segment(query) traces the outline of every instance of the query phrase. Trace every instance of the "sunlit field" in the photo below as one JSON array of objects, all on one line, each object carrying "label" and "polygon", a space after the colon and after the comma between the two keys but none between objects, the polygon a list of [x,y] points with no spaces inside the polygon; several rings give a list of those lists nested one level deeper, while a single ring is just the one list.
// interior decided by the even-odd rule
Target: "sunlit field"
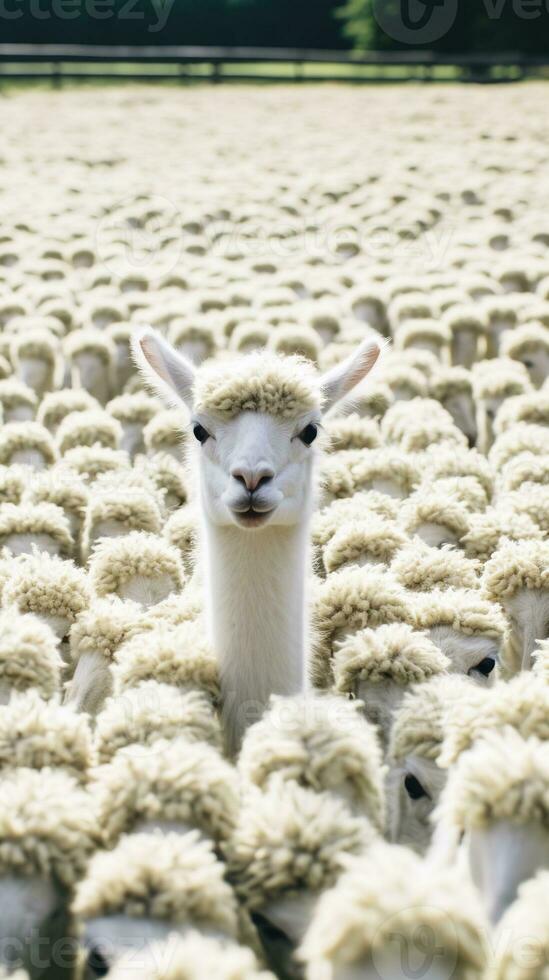
[{"label": "sunlit field", "polygon": [[110,86],[3,89],[0,140],[0,915],[0,975],[23,980],[274,980],[545,980],[549,975],[549,286],[549,121],[544,84],[462,87],[445,85]]}]

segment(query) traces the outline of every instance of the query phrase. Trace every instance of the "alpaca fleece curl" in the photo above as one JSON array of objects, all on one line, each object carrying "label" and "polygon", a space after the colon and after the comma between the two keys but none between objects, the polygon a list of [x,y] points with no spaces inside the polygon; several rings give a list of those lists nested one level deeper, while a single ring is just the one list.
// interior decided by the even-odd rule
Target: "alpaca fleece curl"
[{"label": "alpaca fleece curl", "polygon": [[177,500],[177,506],[187,503],[188,491],[186,479],[186,472],[182,465],[175,460],[169,453],[155,453],[151,458],[137,457],[135,469],[144,472],[152,481],[159,491],[173,495]]},{"label": "alpaca fleece curl", "polygon": [[529,394],[508,398],[499,409],[494,424],[494,432],[498,435],[515,425],[521,423],[549,426],[549,394],[540,391],[533,394]]},{"label": "alpaca fleece curl", "polygon": [[519,887],[517,896],[504,915],[498,925],[496,939],[501,938],[501,945],[497,944],[495,956],[490,971],[491,980],[549,980],[549,965],[547,953],[549,945],[549,871],[540,869],[534,877],[523,882]]},{"label": "alpaca fleece curl", "polygon": [[[20,406],[24,405],[34,410],[39,409],[37,396],[35,392],[25,384],[14,377],[10,377],[5,379],[0,380],[0,403],[3,407],[5,413]],[[42,418],[36,417],[39,423],[44,424]],[[45,395],[44,400],[49,396]]]},{"label": "alpaca fleece curl", "polygon": [[228,839],[236,824],[239,807],[239,800],[234,769],[210,744],[189,741],[184,734],[170,741],[161,739],[150,746],[130,746],[119,751],[109,764],[96,769],[92,788],[98,804],[98,819],[108,842],[112,843],[123,833],[134,832],[137,823],[162,820],[190,825],[215,842],[216,846]]},{"label": "alpaca fleece curl", "polygon": [[501,542],[507,539],[514,542],[523,540],[542,541],[543,537],[541,530],[526,513],[518,513],[500,507],[489,509],[481,514],[470,514],[470,529],[461,542],[468,557],[487,562],[498,548]]},{"label": "alpaca fleece curl", "polygon": [[75,472],[91,484],[98,475],[108,472],[116,471],[120,473],[130,470],[131,462],[128,453],[122,450],[116,450],[95,445],[91,447],[82,446],[66,451],[61,462],[63,467]]},{"label": "alpaca fleece curl", "polygon": [[435,676],[426,683],[421,684],[406,693],[400,706],[395,713],[390,735],[388,755],[393,764],[405,760],[407,756],[414,755],[434,761],[441,765],[440,757],[447,731],[448,716],[454,704],[459,708],[466,704],[473,704],[477,707],[484,690],[473,686],[466,678],[453,675]]},{"label": "alpaca fleece curl", "polygon": [[44,698],[50,698],[59,691],[61,672],[63,665],[57,646],[57,641],[51,629],[34,616],[20,614],[18,610],[12,607],[0,611],[0,679],[5,684],[20,692],[32,688]]},{"label": "alpaca fleece curl", "polygon": [[361,558],[371,557],[382,562],[390,563],[398,551],[405,546],[408,540],[407,536],[392,523],[370,514],[367,520],[358,519],[341,524],[323,550],[323,560],[327,575],[346,565],[361,564]]},{"label": "alpaca fleece curl", "polygon": [[115,690],[120,693],[140,683],[151,679],[181,687],[190,687],[202,691],[216,702],[220,696],[218,664],[201,625],[193,621],[184,622],[177,626],[163,625],[161,620],[152,631],[142,632],[129,639],[118,649],[113,674]]},{"label": "alpaca fleece curl", "polygon": [[400,521],[403,528],[408,534],[414,534],[422,524],[433,524],[448,529],[460,540],[467,532],[469,528],[469,521],[467,509],[457,500],[438,490],[435,485],[434,489],[421,488],[415,493],[403,504],[400,514]]},{"label": "alpaca fleece curl", "polygon": [[73,562],[35,551],[33,555],[23,555],[17,560],[12,575],[3,592],[3,602],[5,606],[15,605],[20,612],[26,612],[64,617],[73,623],[81,612],[88,608],[91,597],[86,573],[75,566]]},{"label": "alpaca fleece curl", "polygon": [[83,875],[86,865],[97,844],[97,823],[92,800],[87,792],[77,786],[73,778],[64,772],[51,769],[36,771],[22,767],[2,777],[3,802],[0,808],[0,874],[49,877],[53,877],[65,887],[72,888]]},{"label": "alpaca fleece curl", "polygon": [[352,449],[364,450],[378,448],[381,442],[378,423],[373,419],[361,418],[356,412],[347,416],[331,419],[326,423],[325,430],[329,439],[329,451],[336,452]]},{"label": "alpaca fleece curl", "polygon": [[549,486],[549,454],[545,456],[536,456],[532,454],[525,454],[513,460],[505,466],[501,475],[502,490],[512,492],[520,489],[524,484],[530,488],[534,486]]},{"label": "alpaca fleece curl", "polygon": [[549,541],[530,541],[504,542],[487,563],[484,570],[482,583],[484,595],[492,602],[503,602],[521,589],[533,589],[540,590],[547,589],[549,582]]},{"label": "alpaca fleece curl", "polygon": [[4,543],[4,539],[15,534],[42,534],[49,535],[58,544],[65,555],[71,555],[74,548],[74,543],[66,516],[61,508],[49,503],[40,503],[34,504],[23,502],[19,504],[11,504],[7,503],[0,506],[0,545]]},{"label": "alpaca fleece curl", "polygon": [[37,421],[51,431],[55,431],[66,416],[75,412],[81,412],[100,408],[98,401],[88,392],[84,389],[63,389],[63,390],[46,393],[39,404],[37,412]]},{"label": "alpaca fleece curl", "polygon": [[428,630],[438,626],[447,626],[468,636],[477,635],[497,637],[500,641],[506,635],[507,623],[499,607],[481,596],[478,591],[466,589],[452,589],[441,592],[433,592],[417,596],[414,603],[413,612],[416,629]]},{"label": "alpaca fleece curl", "polygon": [[104,596],[116,592],[125,583],[137,575],[151,577],[170,576],[177,590],[181,590],[184,582],[184,572],[178,552],[163,540],[145,532],[134,531],[124,536],[116,539],[101,539],[95,549],[89,565],[91,582],[98,596]]},{"label": "alpaca fleece curl", "polygon": [[435,938],[437,950],[447,954],[454,965],[452,980],[478,980],[488,962],[487,925],[478,895],[457,869],[429,865],[408,849],[381,842],[373,845],[362,858],[345,861],[346,870],[333,889],[321,896],[312,921],[299,952],[299,958],[305,961],[307,980],[322,980],[339,966],[355,964],[368,957],[376,958],[394,946],[395,935],[417,946],[417,937],[426,931]]},{"label": "alpaca fleece curl", "polygon": [[202,839],[196,830],[186,834],[168,833],[164,834],[142,833],[123,836],[113,850],[95,854],[87,869],[86,877],[78,884],[72,910],[81,921],[113,915],[162,920],[177,924],[216,929],[234,938],[238,932],[238,918],[236,901],[232,889],[224,880],[224,866],[216,858],[209,842]]},{"label": "alpaca fleece curl", "polygon": [[194,568],[198,541],[198,514],[194,505],[188,504],[175,511],[165,523],[163,531],[164,536],[169,543],[177,548],[180,553],[187,574]]},{"label": "alpaca fleece curl", "polygon": [[325,491],[336,497],[349,497],[359,490],[365,490],[373,481],[383,479],[395,482],[406,497],[420,481],[420,471],[414,459],[393,447],[375,449],[365,453],[361,450],[349,450],[329,456],[323,461],[321,469],[321,482]]},{"label": "alpaca fleece curl", "polygon": [[433,376],[430,380],[429,388],[431,397],[441,402],[453,396],[464,394],[472,397],[473,389],[471,373],[463,367],[456,366],[448,368],[440,368]]},{"label": "alpaca fleece curl", "polygon": [[107,661],[112,661],[116,652],[129,636],[132,628],[141,614],[141,607],[129,600],[121,600],[116,595],[101,599],[92,599],[88,607],[78,615],[70,630],[70,648],[73,661],[77,662],[83,653],[100,653]]},{"label": "alpaca fleece curl", "polygon": [[524,672],[492,689],[476,688],[447,714],[443,751],[440,758],[440,766],[449,767],[455,763],[462,753],[470,749],[489,732],[503,730],[508,726],[516,730],[523,739],[533,736],[544,742],[549,741],[549,689],[532,673]]},{"label": "alpaca fleece curl", "polygon": [[0,464],[9,465],[12,457],[15,452],[34,450],[42,454],[47,465],[53,465],[57,460],[58,456],[56,447],[50,432],[37,422],[27,421],[19,422],[15,421],[3,424],[0,434]]},{"label": "alpaca fleece curl", "polygon": [[154,943],[147,947],[147,962],[140,966],[134,951],[119,959],[108,973],[112,980],[275,980],[274,975],[269,972],[261,970],[252,951],[231,941],[205,936],[197,931],[192,931],[183,937],[173,932],[165,942]]},{"label": "alpaca fleece curl", "polygon": [[57,466],[33,477],[23,496],[24,502],[29,504],[50,503],[83,518],[90,493],[84,482],[76,474],[63,470],[62,466]]},{"label": "alpaca fleece curl", "polygon": [[116,357],[116,353],[114,344],[110,337],[100,330],[93,327],[88,328],[82,328],[74,331],[66,337],[63,343],[63,348],[65,356],[69,361],[82,354],[87,353],[98,355],[104,361],[107,368],[111,369]]},{"label": "alpaca fleece curl", "polygon": [[516,824],[535,822],[549,829],[549,761],[546,743],[534,737],[525,739],[513,728],[508,727],[500,731],[491,731],[484,734],[471,750],[463,753],[451,771],[436,814],[436,819],[453,826],[461,832],[474,828],[483,828],[499,821],[506,820]]},{"label": "alpaca fleece curl", "polygon": [[22,694],[13,694],[8,704],[0,708],[0,767],[3,776],[8,769],[29,768],[37,770],[49,768],[62,769],[79,782],[86,782],[89,769],[94,760],[90,727],[86,716],[77,714],[70,709],[52,701],[44,701],[35,689]]},{"label": "alpaca fleece curl", "polygon": [[313,674],[318,685],[323,686],[330,683],[332,669],[330,661],[333,653],[333,647],[339,631],[355,632],[368,627],[376,628],[387,623],[404,622],[410,618],[411,608],[403,589],[388,575],[378,571],[359,568],[350,568],[333,573],[317,587],[313,605],[313,620],[317,633],[313,661]]},{"label": "alpaca fleece curl", "polygon": [[106,406],[106,411],[115,419],[121,423],[131,423],[143,426],[147,425],[156,414],[161,406],[159,401],[142,392],[120,395],[109,401]]},{"label": "alpaca fleece curl", "polygon": [[489,452],[489,460],[495,471],[499,471],[509,462],[516,457],[525,453],[543,456],[547,455],[547,428],[543,425],[536,425],[524,422],[518,422],[497,437]]},{"label": "alpaca fleece curl", "polygon": [[22,465],[13,464],[8,466],[0,466],[0,504],[7,503],[17,504],[21,502],[25,489],[29,479],[29,471]]},{"label": "alpaca fleece curl", "polygon": [[119,446],[122,436],[122,427],[118,421],[101,408],[96,408],[83,411],[72,412],[66,415],[60,423],[56,433],[56,439],[59,450],[62,455],[73,448],[102,446],[114,450]]},{"label": "alpaca fleece curl", "polygon": [[223,419],[230,419],[245,411],[262,412],[284,419],[292,419],[321,408],[321,395],[318,379],[309,361],[294,356],[283,357],[266,352],[258,352],[245,357],[215,362],[202,368],[196,377],[193,394],[195,412],[208,414]]},{"label": "alpaca fleece curl", "polygon": [[518,359],[534,347],[541,347],[549,352],[549,330],[541,323],[527,323],[516,327],[515,329],[505,332],[501,339],[501,353],[505,356],[512,358]]},{"label": "alpaca fleece curl", "polygon": [[146,425],[143,432],[145,446],[148,453],[161,453],[169,447],[182,446],[185,438],[188,421],[188,414],[182,409],[167,409],[156,413]]},{"label": "alpaca fleece curl", "polygon": [[123,488],[101,489],[94,488],[89,496],[82,532],[82,543],[81,547],[83,559],[88,559],[94,543],[92,539],[95,526],[100,523],[112,521],[122,523],[128,531],[139,531],[157,535],[161,532],[162,516],[155,498],[145,489],[124,486]]},{"label": "alpaca fleece curl", "polygon": [[438,480],[453,477],[473,477],[477,479],[485,491],[488,498],[492,497],[494,485],[494,471],[488,459],[475,449],[464,449],[440,445],[427,450],[422,461],[427,471],[427,479]]},{"label": "alpaca fleece curl", "polygon": [[198,742],[202,741],[221,749],[221,731],[219,722],[212,708],[210,699],[200,691],[193,690],[187,691],[149,679],[127,690],[121,695],[109,698],[97,718],[96,727],[96,745],[99,763],[109,762],[118,750],[132,744],[151,745],[161,739],[172,739],[183,735],[189,740]]},{"label": "alpaca fleece curl", "polygon": [[245,780],[264,790],[274,778],[282,777],[284,782],[293,781],[318,793],[336,791],[342,787],[350,787],[360,809],[381,833],[384,827],[385,809],[382,757],[375,730],[361,714],[361,703],[334,696],[285,698],[272,695],[268,711],[245,735],[237,767]]},{"label": "alpaca fleece curl", "polygon": [[545,539],[549,533],[549,487],[538,485],[529,485],[521,487],[520,491],[500,495],[498,503],[502,508],[509,508],[512,512],[526,514],[541,530]]},{"label": "alpaca fleece curl", "polygon": [[313,514],[311,532],[313,545],[321,547],[327,545],[336,531],[345,523],[361,519],[366,521],[370,519],[370,513],[395,523],[398,511],[397,502],[385,494],[370,490],[355,493],[351,496],[335,500],[321,510]]},{"label": "alpaca fleece curl", "polygon": [[390,681],[401,686],[424,682],[441,673],[446,673],[451,662],[425,634],[416,631],[406,623],[398,622],[380,626],[376,629],[364,629],[335,644],[334,661],[335,688],[342,694],[356,694],[359,682],[374,684]]},{"label": "alpaca fleece curl", "polygon": [[244,800],[237,827],[227,846],[229,874],[238,895],[252,911],[284,895],[304,889],[316,892],[333,884],[340,872],[343,854],[361,854],[374,838],[375,834],[368,820],[352,816],[345,805],[329,794],[318,794],[295,783],[276,779],[262,792],[251,786]]}]

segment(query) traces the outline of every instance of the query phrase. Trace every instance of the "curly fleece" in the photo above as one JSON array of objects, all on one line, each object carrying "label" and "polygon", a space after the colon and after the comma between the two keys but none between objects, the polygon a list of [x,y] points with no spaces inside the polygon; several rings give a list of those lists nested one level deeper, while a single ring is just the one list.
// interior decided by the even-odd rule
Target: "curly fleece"
[{"label": "curly fleece", "polygon": [[115,690],[120,693],[140,683],[151,679],[181,687],[195,688],[204,692],[216,701],[220,696],[217,660],[207,641],[200,625],[191,620],[175,627],[159,625],[153,630],[141,633],[130,638],[117,652],[113,672]]},{"label": "curly fleece", "polygon": [[485,567],[483,578],[483,589],[488,599],[494,602],[502,602],[511,597],[521,589],[546,589],[549,585],[549,541],[534,541],[510,542],[504,544],[495,553]]},{"label": "curly fleece", "polygon": [[541,323],[529,323],[518,326],[514,330],[506,331],[502,338],[501,345],[501,351],[503,355],[513,358],[519,358],[523,354],[535,347],[542,347],[549,352],[549,330]]},{"label": "curly fleece", "polygon": [[185,438],[188,421],[187,413],[179,409],[167,409],[158,412],[148,423],[144,429],[143,436],[146,449],[149,453],[161,452],[169,447],[181,446]]},{"label": "curly fleece", "polygon": [[46,393],[40,403],[37,413],[37,421],[51,431],[55,431],[63,419],[70,413],[81,412],[95,408],[100,408],[99,402],[88,392],[83,389],[63,389],[65,390]]},{"label": "curly fleece", "polygon": [[0,681],[18,691],[23,691],[33,687],[42,697],[51,698],[60,688],[60,679],[63,663],[58,650],[56,638],[50,628],[32,615],[22,615],[14,608],[8,608],[0,611]]},{"label": "curly fleece", "polygon": [[23,612],[61,616],[73,623],[81,612],[87,609],[91,597],[86,573],[75,566],[73,562],[38,552],[22,556],[16,562],[12,576],[4,588],[3,601],[5,606],[13,605]]},{"label": "curly fleece", "polygon": [[121,696],[109,698],[97,719],[96,730],[96,744],[99,762],[104,763],[110,760],[118,750],[132,744],[151,745],[161,739],[172,739],[182,735],[193,741],[203,741],[217,748],[221,748],[221,731],[219,722],[211,706],[211,702],[201,691],[182,691],[176,687],[149,679],[127,690]]},{"label": "curly fleece", "polygon": [[106,472],[130,470],[131,462],[128,453],[122,450],[116,450],[98,446],[88,447],[80,446],[66,452],[63,457],[62,466],[77,473],[91,484],[98,475]]},{"label": "curly fleece", "polygon": [[535,456],[529,454],[518,458],[507,465],[502,475],[502,488],[507,491],[515,491],[521,488],[524,483],[531,488],[537,485],[549,486],[549,456]]},{"label": "curly fleece", "polygon": [[484,514],[472,514],[470,518],[470,528],[462,543],[468,556],[487,562],[498,547],[501,540],[508,539],[512,541],[533,540],[542,540],[543,536],[541,530],[527,514],[514,512],[507,509],[509,508],[488,509]]},{"label": "curly fleece", "polygon": [[156,453],[149,459],[139,456],[135,465],[137,471],[141,470],[150,478],[159,491],[175,496],[181,505],[187,501],[188,494],[185,469],[168,453]]},{"label": "curly fleece", "polygon": [[101,446],[105,448],[115,449],[119,446],[122,436],[122,429],[120,423],[101,408],[71,412],[61,422],[56,433],[56,441],[61,455],[74,448]]},{"label": "curly fleece", "polygon": [[234,938],[239,930],[236,900],[231,888],[224,880],[224,866],[216,859],[210,843],[201,838],[196,830],[183,835],[175,833],[159,834],[144,833],[124,836],[113,850],[97,853],[89,864],[86,876],[78,885],[72,911],[82,920],[120,914],[135,918],[149,918],[219,930]]},{"label": "curly fleece", "polygon": [[494,471],[488,460],[478,450],[443,446],[438,446],[428,449],[422,461],[427,471],[426,479],[436,480],[453,477],[474,477],[480,482],[490,499],[492,495],[494,483]]},{"label": "curly fleece", "polygon": [[35,769],[51,768],[62,769],[80,782],[85,782],[93,759],[91,733],[88,719],[53,701],[45,702],[35,689],[22,694],[13,694],[9,703],[0,709],[0,767],[4,776],[6,769],[25,767]]},{"label": "curly fleece", "polygon": [[49,769],[39,771],[23,768],[6,775],[2,781],[3,801],[0,807],[0,874],[53,877],[66,887],[72,887],[81,878],[88,860],[97,845],[97,823],[91,798],[84,790],[79,788],[72,777],[63,772]]},{"label": "curly fleece", "polygon": [[547,426],[549,422],[549,395],[540,390],[533,394],[527,394],[507,399],[498,411],[494,427],[496,434],[506,431],[514,425],[523,422],[528,424],[543,425]]},{"label": "curly fleece", "polygon": [[335,646],[334,661],[335,686],[338,691],[347,694],[356,694],[358,682],[374,684],[390,681],[402,686],[423,682],[449,669],[450,661],[424,633],[419,633],[406,624],[397,622],[374,629],[364,629],[350,636]]},{"label": "curly fleece", "polygon": [[320,792],[350,789],[357,806],[381,832],[384,825],[384,791],[382,759],[375,729],[364,719],[360,703],[333,696],[287,698],[272,696],[269,708],[261,720],[251,727],[245,736],[239,758],[238,767],[244,779],[264,790],[274,776],[281,775],[285,782],[294,780],[302,786]]},{"label": "curly fleece", "polygon": [[344,854],[361,854],[376,836],[367,819],[352,816],[344,804],[328,794],[318,794],[295,783],[273,780],[264,793],[251,786],[245,797],[237,828],[227,847],[229,874],[238,894],[250,909],[255,909],[286,894],[304,889],[316,892],[333,884],[341,869],[341,860]]},{"label": "curly fleece", "polygon": [[322,464],[321,480],[324,489],[336,497],[349,497],[358,490],[364,490],[376,480],[385,480],[394,482],[406,497],[420,481],[420,470],[414,459],[397,449],[392,447],[375,449],[366,453],[361,450],[349,450],[327,457]]},{"label": "curly fleece", "polygon": [[463,702],[447,713],[444,745],[440,760],[441,765],[448,768],[455,763],[461,754],[472,747],[489,732],[504,730],[508,725],[514,729],[525,739],[533,736],[544,742],[549,741],[549,688],[539,682],[539,677],[529,672],[523,672],[506,683],[500,683],[493,689],[474,688]]},{"label": "curly fleece", "polygon": [[321,407],[321,396],[318,378],[309,361],[295,356],[285,357],[262,351],[243,357],[215,362],[200,369],[196,376],[193,395],[195,412],[208,414],[229,420],[244,411],[265,412],[279,418],[291,419]]},{"label": "curly fleece", "polygon": [[424,524],[434,524],[448,529],[460,540],[467,532],[469,528],[468,513],[466,507],[454,498],[436,489],[429,490],[425,487],[417,491],[402,507],[400,517],[401,524],[407,533],[411,534],[415,532]]},{"label": "curly fleece", "polygon": [[184,823],[200,831],[218,845],[229,837],[236,824],[239,806],[235,769],[222,758],[216,749],[206,743],[192,742],[182,735],[172,740],[158,740],[151,746],[134,745],[121,750],[110,763],[96,770],[92,790],[98,805],[98,819],[110,844],[124,832],[133,832],[139,822],[163,820]]},{"label": "curly fleece", "polygon": [[441,763],[439,758],[447,731],[447,720],[454,704],[460,708],[467,703],[476,703],[477,692],[483,694],[484,690],[472,685],[468,679],[454,675],[433,677],[429,682],[420,685],[406,693],[398,710],[395,714],[390,734],[389,757],[393,763],[397,763],[411,754]]},{"label": "curly fleece", "polygon": [[398,552],[393,561],[390,568],[391,573],[402,586],[411,591],[425,593],[436,589],[445,590],[451,587],[473,589],[479,586],[480,562],[465,557],[461,552],[446,545],[438,549],[432,548],[417,538],[405,548]]},{"label": "curly fleece", "polygon": [[352,449],[357,449],[361,450],[379,448],[381,441],[379,427],[375,420],[362,418],[355,413],[348,416],[331,420],[326,425],[326,432],[329,438],[329,451],[336,452]]},{"label": "curly fleece", "polygon": [[465,394],[472,395],[472,382],[471,373],[466,369],[459,367],[443,368],[438,370],[430,380],[430,393],[432,397],[442,402],[446,399],[455,395]]},{"label": "curly fleece", "polygon": [[274,975],[269,972],[260,970],[256,958],[251,950],[234,942],[205,936],[195,930],[182,937],[174,932],[165,942],[152,944],[148,947],[149,961],[140,968],[134,952],[120,958],[109,972],[109,977],[113,980],[275,980]]},{"label": "curly fleece", "polygon": [[118,396],[107,403],[106,410],[115,419],[122,423],[133,423],[145,426],[156,414],[161,406],[160,402],[143,392],[139,392],[134,394],[126,394]]},{"label": "curly fleece", "polygon": [[392,522],[396,520],[398,509],[397,502],[385,494],[372,490],[358,492],[349,497],[345,497],[334,501],[324,508],[313,515],[312,524],[312,541],[315,546],[324,546],[329,542],[333,535],[344,523],[359,520],[370,521],[370,513]]},{"label": "curly fleece", "polygon": [[490,971],[490,980],[549,980],[549,961],[547,951],[549,947],[549,870],[539,870],[535,877],[524,882],[519,886],[517,898],[510,906],[498,925],[498,932],[495,938],[502,937],[506,940],[496,945],[496,955]]},{"label": "curly fleece", "polygon": [[317,587],[313,605],[313,620],[318,632],[315,645],[313,669],[320,687],[330,682],[331,672],[330,660],[338,631],[354,632],[369,627],[378,627],[384,624],[407,621],[411,614],[411,608],[404,590],[387,574],[361,568],[352,568],[333,573]]},{"label": "curly fleece", "polygon": [[328,574],[337,570],[343,566],[358,563],[364,558],[371,558],[390,563],[394,556],[407,542],[407,536],[392,523],[370,513],[365,519],[357,519],[341,524],[324,548],[323,555],[324,566]]},{"label": "curly fleece", "polygon": [[17,422],[7,422],[0,431],[0,463],[5,465],[9,464],[14,453],[27,450],[35,450],[41,452],[48,466],[56,462],[58,456],[56,447],[52,437],[48,430],[38,423],[29,421]]},{"label": "curly fleece", "polygon": [[447,626],[466,635],[492,636],[500,639],[506,634],[507,624],[498,606],[481,597],[477,591],[464,589],[449,589],[444,592],[434,592],[416,597],[414,604],[414,616],[416,628],[426,630],[431,629],[437,626]]},{"label": "curly fleece", "polygon": [[547,743],[533,737],[524,739],[511,727],[502,730],[486,733],[471,750],[462,755],[452,770],[435,816],[439,820],[455,827],[461,832],[474,828],[483,828],[503,819],[519,825],[535,821],[549,830],[549,761]]},{"label": "curly fleece", "polygon": [[75,663],[83,653],[100,653],[107,661],[112,661],[116,651],[128,637],[132,628],[141,614],[141,607],[128,600],[121,600],[115,596],[110,596],[104,599],[95,599],[77,617],[70,630],[70,643],[71,655]]},{"label": "curly fleece", "polygon": [[[34,391],[22,382],[12,376],[0,381],[0,402],[4,408],[4,412],[22,405],[25,405],[33,409],[37,409],[38,400]],[[42,422],[41,417],[36,420]]]},{"label": "curly fleece", "polygon": [[91,490],[82,531],[82,558],[87,559],[93,547],[92,541],[95,526],[102,522],[114,521],[124,525],[127,530],[141,531],[159,535],[162,525],[162,516],[155,498],[145,489],[125,486],[111,489]]},{"label": "curly fleece", "polygon": [[435,938],[437,950],[445,953],[454,964],[451,980],[479,980],[488,959],[488,926],[477,894],[456,868],[429,866],[410,850],[381,842],[370,848],[364,857],[346,862],[347,870],[335,887],[321,896],[312,922],[299,952],[299,958],[307,962],[307,980],[322,980],[340,966],[353,964],[395,949],[395,935],[417,946],[417,936],[426,934]]},{"label": "curly fleece", "polygon": [[542,425],[535,425],[520,421],[498,436],[489,452],[489,460],[496,472],[500,471],[506,464],[517,456],[524,453],[531,453],[537,455],[547,455],[547,428]]},{"label": "curly fleece", "polygon": [[98,543],[89,564],[91,583],[100,597],[115,592],[124,584],[137,575],[151,577],[170,576],[176,589],[180,590],[184,582],[184,573],[180,557],[176,549],[154,535],[136,531],[117,539],[102,539]]},{"label": "curly fleece", "polygon": [[34,476],[23,497],[25,503],[34,504],[47,502],[53,504],[82,518],[84,515],[89,496],[89,492],[85,484],[76,474],[65,471],[60,467],[55,467]]}]

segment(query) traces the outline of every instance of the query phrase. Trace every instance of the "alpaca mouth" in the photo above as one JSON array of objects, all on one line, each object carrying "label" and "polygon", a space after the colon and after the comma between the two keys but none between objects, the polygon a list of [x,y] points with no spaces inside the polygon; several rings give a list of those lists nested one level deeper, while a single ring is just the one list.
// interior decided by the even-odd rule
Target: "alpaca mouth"
[{"label": "alpaca mouth", "polygon": [[272,508],[266,511],[261,511],[255,510],[252,506],[245,511],[233,511],[234,517],[238,525],[249,529],[253,528],[257,528],[267,523],[275,508]]}]

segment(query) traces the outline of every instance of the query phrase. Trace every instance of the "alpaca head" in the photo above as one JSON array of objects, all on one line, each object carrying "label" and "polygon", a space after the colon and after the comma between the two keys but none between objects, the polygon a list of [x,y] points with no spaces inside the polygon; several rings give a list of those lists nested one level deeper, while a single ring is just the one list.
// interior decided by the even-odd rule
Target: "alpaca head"
[{"label": "alpaca head", "polygon": [[261,353],[233,361],[222,361],[198,370],[152,329],[143,329],[133,336],[133,351],[138,365],[149,382],[174,405],[185,404],[190,412],[192,430],[198,451],[201,497],[208,519],[216,525],[255,529],[267,525],[296,525],[311,509],[314,449],[322,414],[348,393],[372,368],[380,353],[380,345],[370,339],[364,341],[353,355],[319,378],[309,364],[296,358]]}]

